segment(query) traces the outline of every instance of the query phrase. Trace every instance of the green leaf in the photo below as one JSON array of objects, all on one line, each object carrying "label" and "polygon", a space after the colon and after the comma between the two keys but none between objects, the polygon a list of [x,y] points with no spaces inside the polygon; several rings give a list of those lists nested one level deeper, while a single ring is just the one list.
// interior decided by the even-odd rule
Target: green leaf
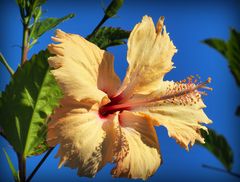
[{"label": "green leaf", "polygon": [[90,41],[95,44],[99,46],[100,48],[105,49],[108,47],[117,45],[121,45],[127,43],[123,40],[128,38],[130,34],[130,31],[122,30],[121,28],[105,27],[101,27],[96,33],[89,41]]},{"label": "green leaf", "polygon": [[202,42],[204,43],[215,49],[220,52],[223,56],[226,56],[227,46],[223,40],[219,39],[218,39],[212,38],[214,39],[207,39]]},{"label": "green leaf", "polygon": [[231,29],[230,32],[230,39],[226,42],[222,41],[224,40],[216,39],[208,39],[204,41],[203,42],[220,52],[223,56],[227,59],[229,67],[238,85],[240,86],[240,33],[233,29]]},{"label": "green leaf", "polygon": [[16,4],[17,3],[19,7],[24,9],[26,5],[26,0],[16,0]]},{"label": "green leaf", "polygon": [[4,148],[3,147],[3,151],[7,160],[8,164],[10,168],[15,181],[17,182],[20,181],[18,173],[15,168],[9,156]]},{"label": "green leaf", "polygon": [[32,27],[30,35],[31,40],[32,39],[37,39],[46,32],[52,29],[62,22],[69,19],[74,17],[76,15],[72,14],[69,14],[61,18],[48,18],[44,20],[36,22]]},{"label": "green leaf", "polygon": [[62,94],[53,77],[49,71],[49,66],[47,60],[50,54],[46,51],[42,51],[35,55],[21,67],[19,67],[13,76],[11,81],[2,94],[2,106],[0,109],[0,125],[2,126],[5,135],[10,143],[18,153],[22,153],[26,157],[35,154],[36,147],[43,144],[45,140],[47,121],[54,108],[58,105],[58,101]]},{"label": "green leaf", "polygon": [[222,135],[218,135],[214,130],[208,129],[209,134],[207,134],[207,132],[203,130],[201,130],[201,133],[204,138],[205,138],[205,144],[200,144],[208,150],[223,164],[226,169],[230,171],[232,169],[233,159],[233,153],[231,148],[226,139]]},{"label": "green leaf", "polygon": [[45,0],[33,0],[32,7],[33,5],[33,10],[38,7],[39,7],[45,3],[47,1]]},{"label": "green leaf", "polygon": [[229,66],[233,75],[234,75],[235,79],[239,86],[240,86],[240,32],[235,31],[237,30],[232,29],[230,34],[230,38],[228,42],[227,43],[228,47],[227,52],[227,56],[226,54],[229,64]]},{"label": "green leaf", "polygon": [[35,8],[35,10],[33,11],[33,15],[32,15],[34,19],[34,23],[38,21],[40,18],[42,14],[42,10],[41,7],[39,7]]},{"label": "green leaf", "polygon": [[48,146],[46,141],[42,141],[42,143],[35,147],[32,151],[32,153],[29,153],[29,156],[35,156],[40,155],[45,152],[49,149],[49,146]]}]

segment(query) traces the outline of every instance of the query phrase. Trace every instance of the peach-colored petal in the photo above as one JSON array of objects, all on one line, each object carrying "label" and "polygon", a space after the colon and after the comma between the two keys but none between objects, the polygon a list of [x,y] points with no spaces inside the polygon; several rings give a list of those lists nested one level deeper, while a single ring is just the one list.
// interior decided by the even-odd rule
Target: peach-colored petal
[{"label": "peach-colored petal", "polygon": [[97,109],[96,105],[90,108],[89,105],[80,103],[71,98],[67,98],[62,100],[61,105],[55,112],[52,117],[52,121],[48,124],[48,128],[47,141],[50,146],[54,146],[60,144],[58,152],[57,157],[60,157],[59,167],[61,167],[63,164],[71,168],[78,168],[78,175],[83,176],[91,177],[95,175],[107,162],[111,162],[113,154],[112,155],[113,141],[114,141],[112,132],[113,130],[113,123],[114,115],[109,116],[105,119],[99,118]]},{"label": "peach-colored petal", "polygon": [[154,128],[151,121],[145,120],[143,117],[137,116],[127,111],[123,111],[119,116],[119,121],[120,125],[117,126],[116,131],[117,135],[115,143],[114,154],[116,166],[112,171],[113,177],[125,177],[137,179],[136,178],[146,179],[155,173],[159,166],[162,160],[161,159],[160,151],[157,136]]},{"label": "peach-colored petal", "polygon": [[129,95],[131,93],[149,93],[155,90],[155,89],[163,79],[164,75],[172,69],[173,62],[171,60],[175,52],[177,51],[169,36],[163,23],[163,17],[159,18],[156,29],[151,17],[144,16],[141,23],[137,24],[132,31],[128,41],[128,51],[127,58],[129,65],[129,67],[121,89],[121,91],[127,88],[125,91],[125,95]]},{"label": "peach-colored petal", "polygon": [[65,96],[72,96],[77,100],[88,99],[99,102],[107,94],[114,95],[120,84],[120,81],[113,69],[113,56],[109,53],[99,48],[95,45],[89,42],[80,36],[73,34],[68,34],[60,30],[56,30],[56,37],[52,37],[53,40],[61,43],[57,44],[51,44],[47,47],[51,53],[57,55],[49,58],[49,65],[53,68],[52,72],[64,92]]},{"label": "peach-colored petal", "polygon": [[109,54],[105,53],[105,56],[107,61],[102,61],[100,65],[99,66],[99,71],[97,84],[98,88],[106,93],[107,93],[108,97],[114,97],[117,92],[120,86],[121,81],[114,71],[114,65],[113,61],[114,59],[112,55],[108,53]]},{"label": "peach-colored petal", "polygon": [[[144,116],[147,118],[152,120],[154,125],[158,126],[162,125],[166,127],[168,131],[169,136],[175,138],[179,144],[188,150],[188,146],[190,143],[191,147],[195,142],[196,139],[204,144],[204,139],[201,135],[199,131],[201,129],[207,130],[207,128],[200,123],[210,124],[211,120],[207,117],[203,110],[206,107],[203,102],[200,94],[196,90],[191,93],[185,94],[181,96],[177,96],[176,94],[179,93],[179,90],[185,88],[184,92],[188,87],[194,88],[195,84],[190,85],[164,81],[161,85],[161,89],[147,96],[140,96],[133,98],[131,102],[135,102],[151,100],[159,100],[159,101],[147,104],[143,104],[142,106],[136,107],[133,110],[139,114]],[[169,97],[172,95],[176,95],[175,97]]]}]

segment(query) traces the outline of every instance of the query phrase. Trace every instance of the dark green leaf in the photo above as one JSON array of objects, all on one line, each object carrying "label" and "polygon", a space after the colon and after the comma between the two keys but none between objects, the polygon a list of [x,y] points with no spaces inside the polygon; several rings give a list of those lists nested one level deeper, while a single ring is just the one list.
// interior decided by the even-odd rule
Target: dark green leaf
[{"label": "dark green leaf", "polygon": [[37,39],[46,32],[52,29],[62,22],[69,19],[74,17],[74,14],[71,14],[67,15],[61,18],[48,18],[44,20],[37,22],[32,26],[32,29],[30,34],[30,38],[35,39]]},{"label": "dark green leaf", "polygon": [[96,33],[89,41],[90,41],[95,44],[99,46],[100,48],[105,49],[108,47],[112,46],[117,45],[125,44],[125,40],[124,42],[123,40],[128,38],[130,34],[130,31],[123,30],[119,28],[107,27],[101,27]]},{"label": "dark green leaf", "polygon": [[2,107],[2,103],[1,100],[2,96],[2,92],[0,92],[0,109]]},{"label": "dark green leaf", "polygon": [[231,148],[226,139],[222,135],[218,135],[214,130],[209,129],[209,134],[207,134],[207,132],[203,130],[201,130],[201,133],[202,135],[205,139],[205,144],[200,144],[203,146],[213,154],[224,166],[227,170],[231,170],[232,169],[233,159],[233,153]]},{"label": "dark green leaf", "polygon": [[236,110],[236,115],[239,116],[240,116],[240,105],[239,105]]},{"label": "dark green leaf", "polygon": [[203,41],[204,43],[215,49],[220,52],[223,56],[226,56],[227,47],[224,41],[220,39],[207,39]]},{"label": "dark green leaf", "polygon": [[232,29],[230,32],[230,39],[226,42],[222,41],[224,40],[216,39],[208,39],[204,41],[203,42],[220,52],[227,60],[229,65],[229,67],[238,85],[240,86],[240,32],[235,31],[237,30]]},{"label": "dark green leaf", "polygon": [[20,181],[18,173],[15,168],[9,156],[4,148],[3,147],[3,151],[7,160],[8,164],[10,168],[15,181],[17,182]]},{"label": "dark green leaf", "polygon": [[23,153],[24,157],[35,154],[36,147],[43,144],[45,140],[46,129],[46,123],[50,114],[51,114],[54,108],[58,105],[58,101],[61,96],[61,92],[49,70],[49,66],[47,61],[49,54],[47,51],[42,51],[38,54],[33,56],[30,61],[26,62],[22,67],[19,67],[13,76],[10,83],[2,94],[2,106],[0,109],[0,123],[8,140],[17,152]]},{"label": "dark green leaf", "polygon": [[235,31],[237,30],[232,29],[231,32],[230,36],[230,40],[227,43],[228,49],[227,53],[227,57],[231,71],[235,78],[239,86],[240,84],[240,32]]},{"label": "dark green leaf", "polygon": [[112,1],[106,9],[105,12],[105,16],[109,17],[108,18],[112,17],[116,15],[119,9],[120,9],[124,2],[124,0],[112,0]]}]

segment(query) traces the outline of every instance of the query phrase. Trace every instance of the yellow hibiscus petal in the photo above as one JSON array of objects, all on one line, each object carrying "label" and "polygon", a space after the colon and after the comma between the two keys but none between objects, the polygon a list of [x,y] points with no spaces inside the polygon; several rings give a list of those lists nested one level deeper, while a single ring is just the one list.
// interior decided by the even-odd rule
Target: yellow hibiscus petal
[{"label": "yellow hibiscus petal", "polygon": [[[190,85],[184,84],[177,84],[173,82],[164,81],[161,85],[159,90],[149,95],[142,96],[138,95],[135,99],[134,96],[131,101],[132,103],[137,102],[146,102],[141,106],[135,107],[133,110],[139,114],[144,116],[152,120],[154,124],[158,126],[162,125],[166,127],[168,131],[169,136],[175,138],[179,144],[188,150],[188,146],[190,143],[191,147],[195,142],[197,140],[204,143],[204,139],[201,135],[199,130],[202,129],[207,130],[207,128],[200,123],[209,124],[212,122],[206,115],[202,109],[206,107],[203,102],[201,98],[199,93],[195,90],[188,94],[184,94],[181,96],[177,95],[177,94],[186,92],[188,88],[189,89],[194,88],[195,84]],[[152,102],[146,103],[151,100],[156,100],[156,102],[150,103]]]},{"label": "yellow hibiscus petal", "polygon": [[62,100],[61,105],[55,112],[52,117],[52,121],[48,124],[48,128],[47,141],[50,146],[54,146],[60,144],[57,156],[55,157],[60,157],[59,167],[61,167],[63,164],[71,168],[78,168],[78,175],[83,176],[91,177],[95,175],[107,162],[111,162],[113,154],[112,155],[113,141],[114,141],[112,132],[113,130],[113,123],[114,115],[109,116],[105,119],[99,118],[97,110],[93,107],[89,110],[89,105],[80,103],[71,98],[67,98]]},{"label": "yellow hibiscus petal", "polygon": [[47,47],[51,53],[57,55],[49,58],[49,65],[55,69],[51,71],[55,77],[57,81],[60,85],[66,96],[71,96],[78,100],[86,99],[90,99],[94,101],[100,101],[106,95],[105,93],[109,94],[110,96],[115,94],[120,85],[120,81],[113,69],[113,56],[109,53],[100,49],[95,45],[89,42],[80,36],[73,34],[68,34],[60,30],[56,30],[56,37],[51,38],[60,44],[51,44]]},{"label": "yellow hibiscus petal", "polygon": [[113,177],[122,177],[147,179],[149,177],[157,170],[162,160],[161,159],[160,151],[157,136],[154,128],[151,121],[146,120],[142,117],[136,116],[130,112],[124,110],[119,116],[119,121],[120,125],[116,128],[117,133],[114,150],[116,166],[112,171]]},{"label": "yellow hibiscus petal", "polygon": [[164,75],[172,69],[173,62],[171,60],[175,52],[177,51],[169,36],[163,23],[163,17],[159,18],[156,29],[151,17],[144,16],[141,23],[137,24],[132,31],[128,41],[128,51],[127,58],[129,65],[127,73],[120,91],[126,89],[124,95],[127,95],[131,93],[142,93],[146,94],[151,92],[156,89],[156,85],[158,88],[159,82],[163,80]]}]

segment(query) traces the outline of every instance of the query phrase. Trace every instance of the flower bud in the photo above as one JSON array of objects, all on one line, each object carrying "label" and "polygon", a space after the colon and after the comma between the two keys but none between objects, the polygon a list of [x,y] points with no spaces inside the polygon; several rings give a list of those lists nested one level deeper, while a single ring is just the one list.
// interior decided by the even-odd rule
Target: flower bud
[{"label": "flower bud", "polygon": [[116,15],[118,11],[121,7],[123,4],[124,0],[112,0],[112,1],[105,11],[105,16],[109,17],[108,18],[112,17]]}]

